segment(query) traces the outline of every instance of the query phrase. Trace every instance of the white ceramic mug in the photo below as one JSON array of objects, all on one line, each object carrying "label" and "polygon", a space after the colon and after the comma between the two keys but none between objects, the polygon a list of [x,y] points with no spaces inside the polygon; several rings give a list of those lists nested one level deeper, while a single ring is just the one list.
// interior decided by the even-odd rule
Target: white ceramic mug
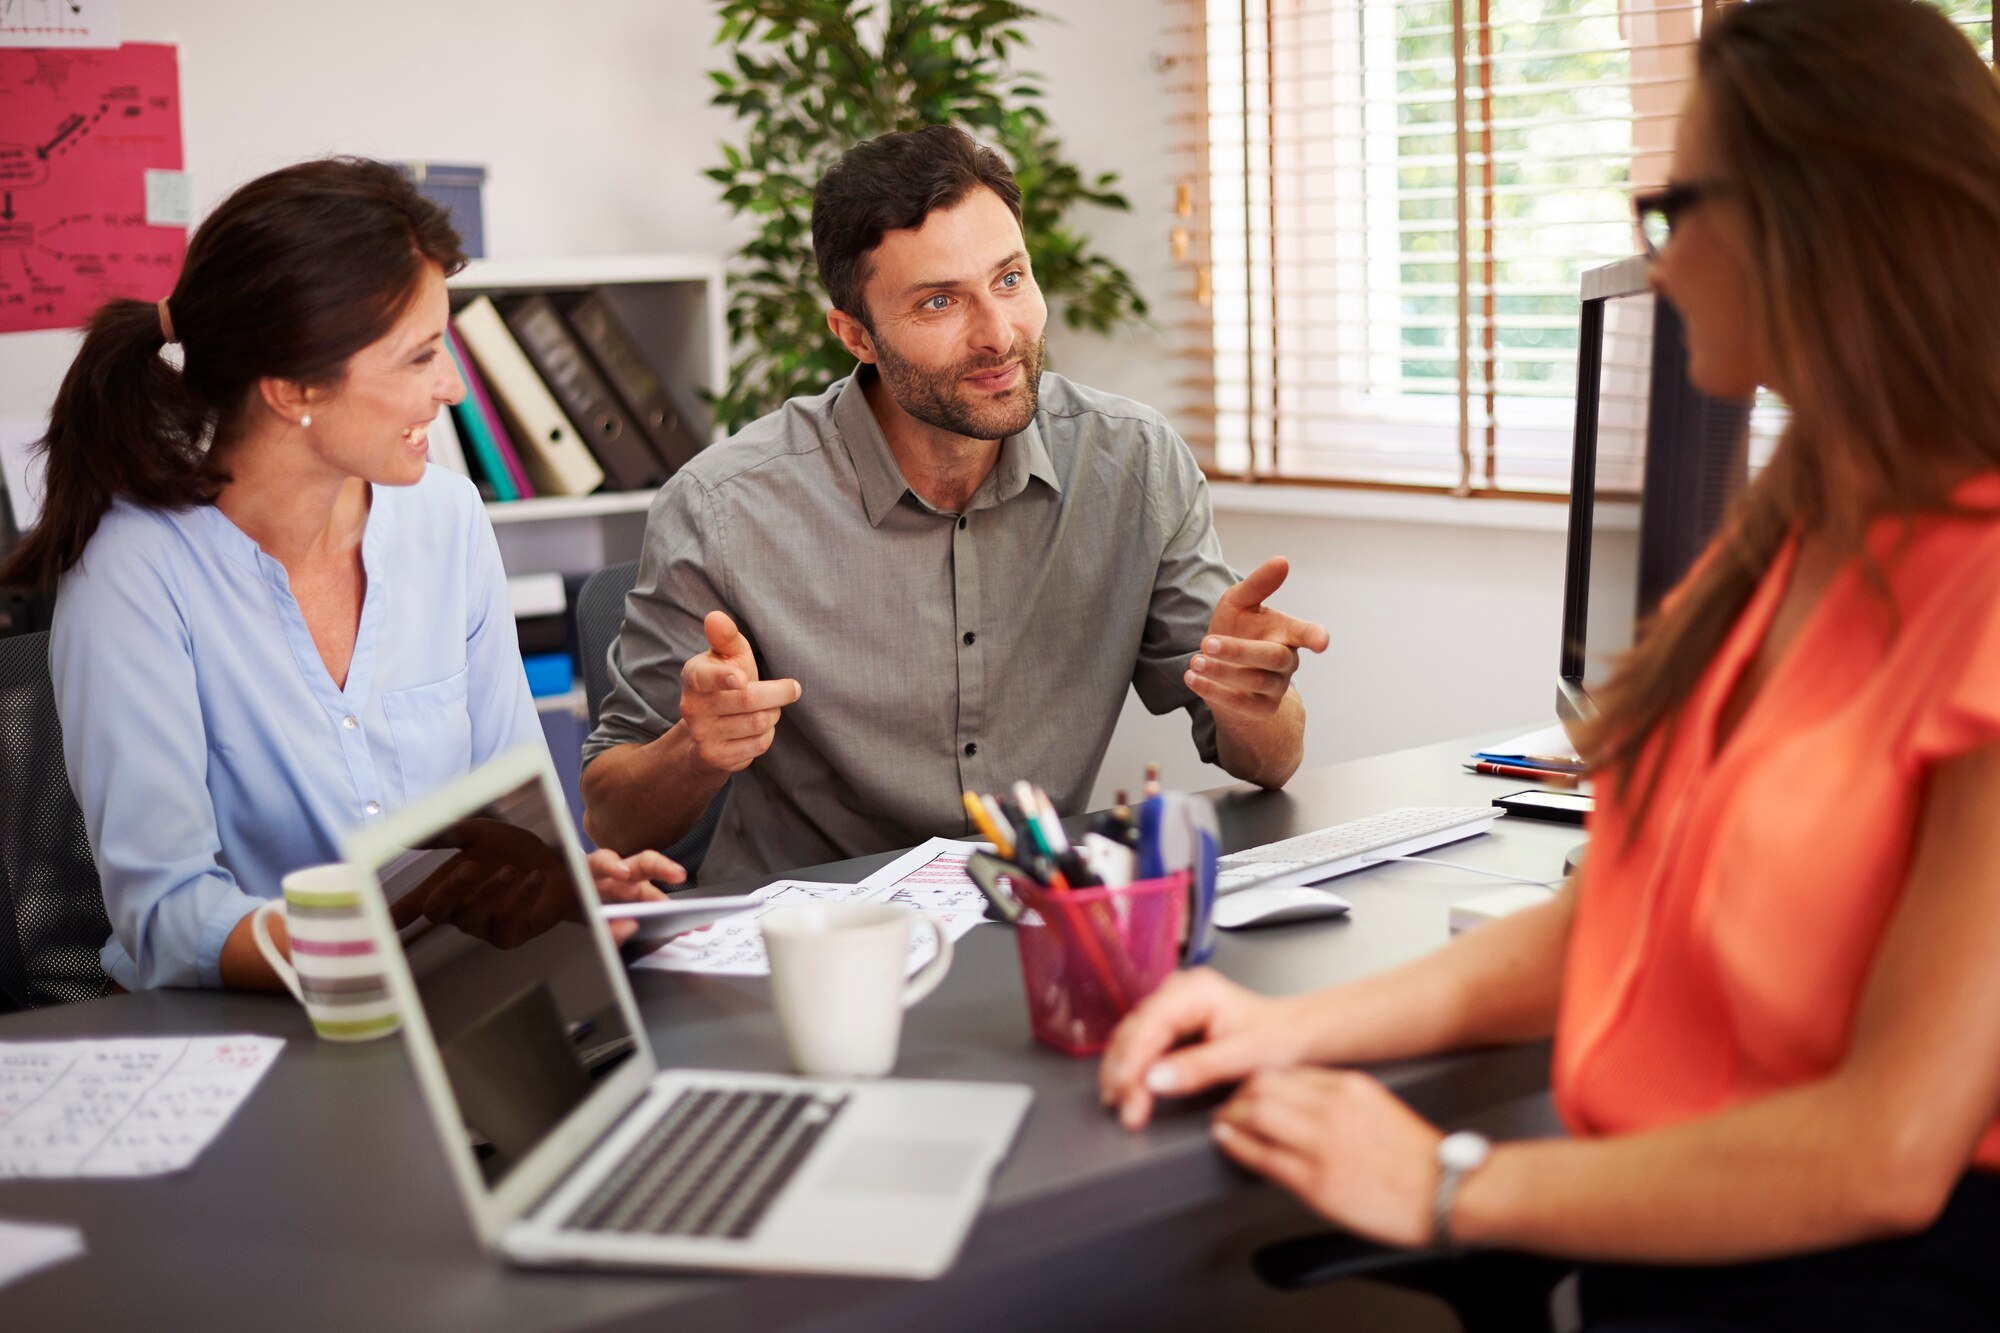
[{"label": "white ceramic mug", "polygon": [[[285,876],[281,882],[283,897],[261,904],[252,915],[252,937],[259,950],[304,1008],[321,1038],[336,1041],[360,1041],[391,1034],[400,1028],[400,1015],[390,992],[373,933],[361,907],[361,893],[373,890],[367,874],[355,866],[339,863],[302,868]],[[292,945],[289,961],[269,935],[269,915],[283,913]]]},{"label": "white ceramic mug", "polygon": [[[843,1077],[876,1076],[888,1073],[895,1064],[904,1010],[930,994],[948,971],[953,953],[950,936],[936,917],[899,905],[872,903],[816,903],[774,909],[759,920],[770,963],[775,1002],[793,1067],[802,1074]],[[939,943],[937,955],[914,976],[906,979],[914,924],[925,921]]]}]

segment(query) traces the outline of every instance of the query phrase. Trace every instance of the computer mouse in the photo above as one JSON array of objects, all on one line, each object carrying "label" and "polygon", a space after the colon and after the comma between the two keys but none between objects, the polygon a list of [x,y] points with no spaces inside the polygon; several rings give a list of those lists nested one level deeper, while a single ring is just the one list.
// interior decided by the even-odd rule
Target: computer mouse
[{"label": "computer mouse", "polygon": [[1327,890],[1309,886],[1254,886],[1223,895],[1216,901],[1213,914],[1214,925],[1225,930],[1286,924],[1323,919],[1348,913],[1351,904]]}]

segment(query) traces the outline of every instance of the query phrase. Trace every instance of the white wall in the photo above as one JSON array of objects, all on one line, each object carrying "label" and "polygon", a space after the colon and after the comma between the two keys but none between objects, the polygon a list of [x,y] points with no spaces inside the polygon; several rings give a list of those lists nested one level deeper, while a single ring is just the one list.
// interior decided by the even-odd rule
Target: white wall
[{"label": "white wall", "polygon": [[[715,16],[704,0],[478,0],[351,0],[339,6],[278,5],[237,0],[123,0],[119,11],[127,40],[173,40],[181,46],[186,159],[200,210],[246,179],[283,162],[330,152],[486,164],[488,253],[521,258],[643,251],[726,252],[741,236],[702,175],[732,124],[706,103]],[[1318,763],[1541,717],[1551,698],[1562,559],[1561,533],[1346,518],[1305,518],[1222,512],[1217,522],[1231,560],[1246,570],[1272,551],[1292,556],[1296,570],[1281,605],[1330,625],[1335,647],[1299,678],[1311,711],[1307,762]],[[1099,247],[1129,269],[1157,304],[1176,277],[1168,263],[1170,104],[1152,62],[1172,11],[1158,0],[1064,0],[1060,19],[1036,25],[1020,64],[1048,76],[1052,119],[1072,158],[1087,172],[1118,170],[1134,213],[1093,212],[1087,223]],[[1053,365],[1082,381],[1170,408],[1172,369],[1157,329],[1103,339],[1052,332]],[[43,414],[74,344],[66,333],[0,336],[0,418]],[[1162,722],[1132,708],[1116,741],[1103,790],[1127,782],[1147,755],[1161,757],[1180,782],[1203,782],[1179,719]]]},{"label": "white wall", "polygon": [[[1306,655],[1295,681],[1308,711],[1305,764],[1317,765],[1505,727],[1529,728],[1553,720],[1565,552],[1563,532],[1461,526],[1450,523],[1265,515],[1224,509],[1217,514],[1217,529],[1231,563],[1245,571],[1274,554],[1288,557],[1293,570],[1274,607],[1327,625],[1332,643],[1324,656]],[[1154,718],[1131,698],[1099,780],[1096,804],[1107,804],[1115,787],[1135,788],[1145,760],[1157,758],[1170,785],[1192,790],[1229,780],[1194,757],[1183,714]]]}]

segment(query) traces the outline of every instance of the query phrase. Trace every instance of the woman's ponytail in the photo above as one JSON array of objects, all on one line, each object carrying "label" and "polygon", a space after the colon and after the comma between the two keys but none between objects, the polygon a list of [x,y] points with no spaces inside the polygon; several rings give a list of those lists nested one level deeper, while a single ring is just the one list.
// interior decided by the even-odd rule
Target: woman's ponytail
[{"label": "woman's ponytail", "polygon": [[166,342],[160,310],[152,301],[116,300],[99,307],[89,323],[80,352],[65,375],[52,410],[48,431],[40,445],[45,457],[45,491],[39,522],[0,569],[0,586],[45,590],[76,562],[115,497],[124,496],[150,507],[183,509],[211,498],[218,479],[205,472],[204,441],[211,424],[209,409],[186,387],[179,370],[159,354]]}]

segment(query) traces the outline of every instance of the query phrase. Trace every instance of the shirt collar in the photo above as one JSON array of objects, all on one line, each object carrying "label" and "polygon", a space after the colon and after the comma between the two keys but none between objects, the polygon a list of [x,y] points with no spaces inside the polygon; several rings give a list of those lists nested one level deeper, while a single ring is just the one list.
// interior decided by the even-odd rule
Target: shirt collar
[{"label": "shirt collar", "polygon": [[[846,381],[834,402],[833,419],[855,467],[865,512],[871,527],[877,527],[907,492],[917,499],[906,481],[866,398],[865,383],[879,372],[862,363]],[[1039,480],[1059,496],[1062,491],[1052,459],[1039,430],[1039,414],[1020,433],[1004,438],[993,471],[984,479],[966,508],[970,511],[996,506],[1021,495],[1031,480]]]}]

